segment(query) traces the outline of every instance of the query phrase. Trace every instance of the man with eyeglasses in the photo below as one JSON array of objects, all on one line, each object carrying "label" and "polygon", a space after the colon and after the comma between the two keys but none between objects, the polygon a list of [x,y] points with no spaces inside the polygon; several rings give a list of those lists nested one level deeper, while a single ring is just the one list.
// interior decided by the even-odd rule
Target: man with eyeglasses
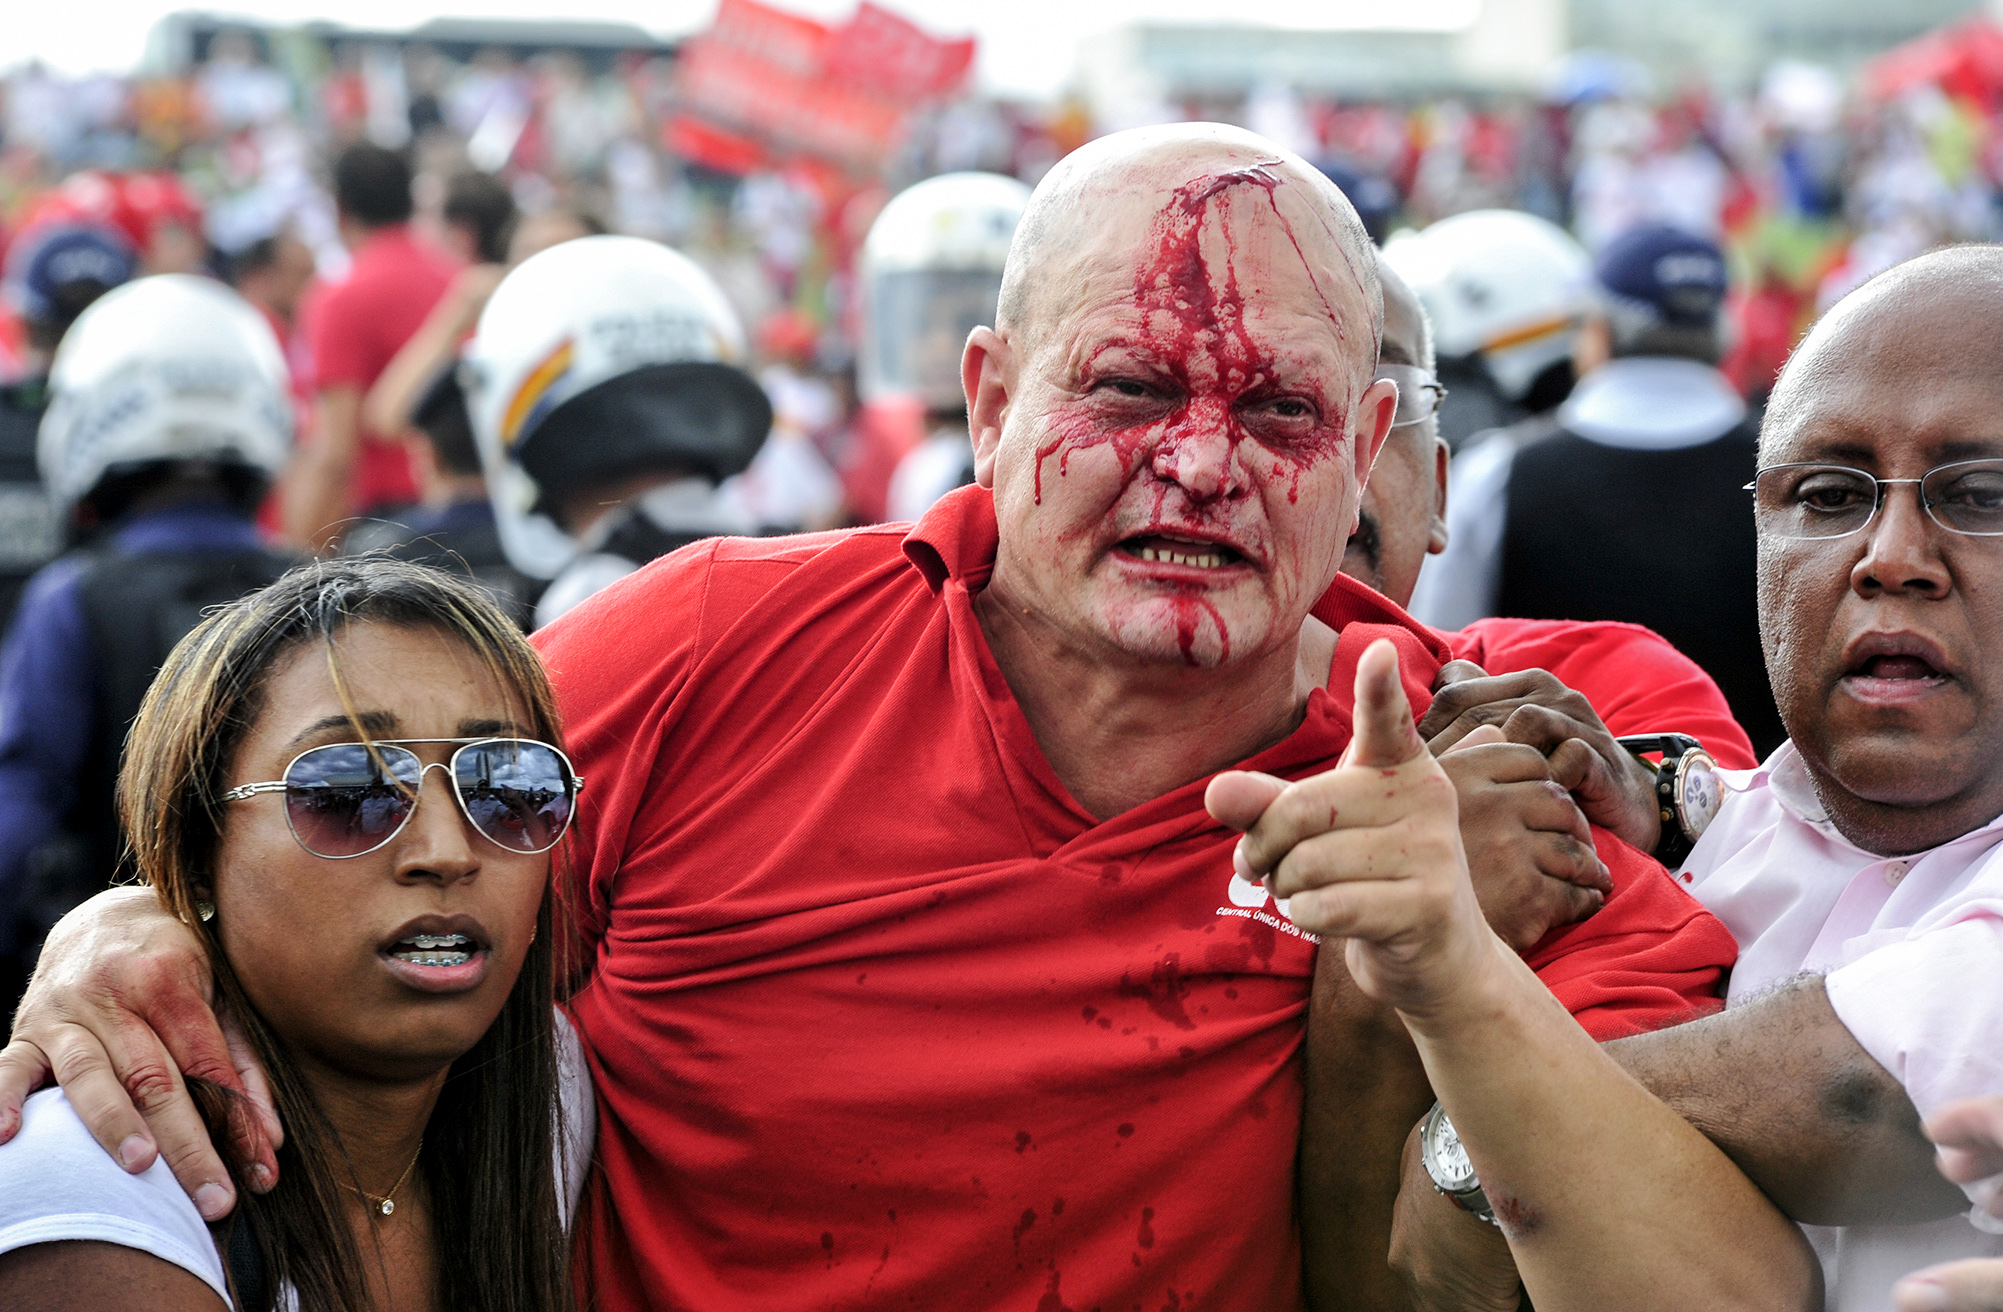
[{"label": "man with eyeglasses", "polygon": [[[1996,1186],[1972,1181],[1966,1196],[1939,1178],[1920,1122],[1959,1100],[2003,1091],[2003,426],[2003,247],[1973,246],[1938,251],[1888,271],[1840,302],[1799,347],[1778,383],[1765,421],[1752,499],[1759,544],[1759,613],[1774,690],[1791,739],[1757,770],[1725,775],[1732,794],[1682,870],[1693,893],[1731,928],[1741,947],[1723,1015],[1607,1048],[1632,1076],[1709,1135],[1809,1236],[1823,1259],[1830,1312],[1883,1312],[1901,1275],[1933,1263],[2003,1255],[1996,1222],[1968,1209]],[[1517,1307],[1519,1291],[1505,1241],[1522,1256],[1540,1237],[1521,1225],[1485,1226],[1436,1192],[1422,1146],[1409,1148],[1393,1255],[1422,1309]],[[1548,1233],[1607,1181],[1647,1203],[1652,1164],[1628,1144],[1605,1143],[1603,1180],[1574,1194],[1527,1199]],[[1955,1301],[1943,1283],[1921,1280],[1900,1289],[1904,1312],[1995,1305]],[[1522,1144],[1465,1142],[1475,1167],[1505,1173]],[[1702,1208],[1705,1199],[1662,1196],[1661,1209]],[[1632,1307],[1660,1305],[1660,1290],[1635,1289]]]}]

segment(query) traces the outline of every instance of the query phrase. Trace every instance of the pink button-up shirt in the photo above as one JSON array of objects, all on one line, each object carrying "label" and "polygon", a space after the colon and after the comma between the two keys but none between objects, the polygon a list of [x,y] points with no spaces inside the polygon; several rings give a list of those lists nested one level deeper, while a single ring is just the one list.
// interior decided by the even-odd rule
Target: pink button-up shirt
[{"label": "pink button-up shirt", "polygon": [[[2003,1093],[2003,818],[1918,855],[1890,858],[1864,851],[1843,837],[1826,815],[1800,756],[1789,742],[1755,770],[1721,772],[1731,791],[1718,817],[1694,849],[1678,879],[1732,931],[1742,950],[1729,985],[1727,1007],[1749,1000],[1802,973],[1822,974],[1835,1013],[1867,1052],[1899,1081],[1923,1117],[1962,1097]],[[1886,1312],[1895,1280],[1925,1264],[1971,1256],[2003,1256],[2003,1241],[1960,1217],[1916,1226],[1803,1227],[1824,1261],[1830,1312]]]}]

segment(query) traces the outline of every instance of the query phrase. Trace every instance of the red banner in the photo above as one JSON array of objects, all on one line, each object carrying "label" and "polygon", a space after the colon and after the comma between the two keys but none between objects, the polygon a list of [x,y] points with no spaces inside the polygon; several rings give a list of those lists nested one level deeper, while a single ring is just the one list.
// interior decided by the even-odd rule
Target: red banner
[{"label": "red banner", "polygon": [[743,55],[799,77],[817,78],[823,69],[823,54],[830,32],[825,24],[750,0],[721,0],[715,21],[703,38],[728,46]]},{"label": "red banner", "polygon": [[896,106],[827,81],[803,79],[727,45],[701,37],[684,45],[679,65],[679,86],[688,107],[702,116],[762,138],[782,149],[798,150],[866,168],[876,168],[895,145],[902,127],[902,111]]},{"label": "red banner", "polygon": [[848,22],[835,29],[752,0],[721,0],[714,27],[682,45],[677,82],[686,113],[668,129],[669,147],[701,163],[739,173],[758,166],[748,145],[762,144],[774,152],[804,154],[869,173],[880,169],[897,145],[909,110],[956,93],[965,83],[976,50],[973,40],[942,41],[893,13],[866,0]]},{"label": "red banner", "polygon": [[950,41],[937,39],[900,16],[865,0],[849,22],[831,33],[822,57],[826,76],[904,102],[920,102],[948,97],[960,90],[974,61],[975,43],[972,38]]}]

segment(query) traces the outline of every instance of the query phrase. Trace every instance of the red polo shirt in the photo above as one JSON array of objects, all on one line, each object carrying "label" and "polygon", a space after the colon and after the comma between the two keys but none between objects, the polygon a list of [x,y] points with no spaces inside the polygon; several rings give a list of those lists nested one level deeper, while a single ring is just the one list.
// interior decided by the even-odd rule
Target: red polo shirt
[{"label": "red polo shirt", "polygon": [[[1231,874],[1232,835],[1204,813],[1202,779],[1103,822],[1086,813],[1053,775],[989,651],[973,607],[994,563],[997,529],[988,493],[967,487],[944,498],[919,524],[772,540],[708,541],[652,564],[539,633],[585,778],[575,894],[593,974],[574,1002],[600,1101],[600,1168],[578,1248],[583,1278],[606,1309],[866,1308],[1287,1310],[1302,1303],[1292,1181],[1302,1102],[1299,1055],[1317,945]],[[1591,1030],[1614,1033],[1711,1009],[1731,939],[1653,864],[1609,838],[1603,845],[1621,887],[1598,916],[1547,941],[1533,959]],[[1419,705],[1447,646],[1374,593],[1341,578],[1316,613],[1342,628],[1330,687],[1311,694],[1300,729],[1244,765],[1294,779],[1331,767],[1347,741],[1354,662],[1373,636],[1395,636]]]},{"label": "red polo shirt", "polygon": [[[365,394],[451,285],[457,266],[450,256],[419,241],[406,225],[398,224],[376,230],[356,249],[348,276],[320,297],[310,316],[312,365],[317,391],[348,385]],[[363,432],[349,503],[357,513],[416,502],[419,492],[407,451],[397,436]]]}]

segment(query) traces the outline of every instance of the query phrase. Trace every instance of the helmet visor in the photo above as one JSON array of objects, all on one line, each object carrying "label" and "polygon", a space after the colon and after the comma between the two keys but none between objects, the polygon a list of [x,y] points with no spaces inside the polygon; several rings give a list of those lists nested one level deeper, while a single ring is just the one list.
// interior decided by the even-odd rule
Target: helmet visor
[{"label": "helmet visor", "polygon": [[955,410],[965,405],[959,367],[967,337],[976,326],[994,325],[1001,283],[1000,273],[986,270],[907,270],[879,274],[871,281],[868,323],[860,366],[862,390],[866,399],[898,394],[918,397],[931,410]]}]

